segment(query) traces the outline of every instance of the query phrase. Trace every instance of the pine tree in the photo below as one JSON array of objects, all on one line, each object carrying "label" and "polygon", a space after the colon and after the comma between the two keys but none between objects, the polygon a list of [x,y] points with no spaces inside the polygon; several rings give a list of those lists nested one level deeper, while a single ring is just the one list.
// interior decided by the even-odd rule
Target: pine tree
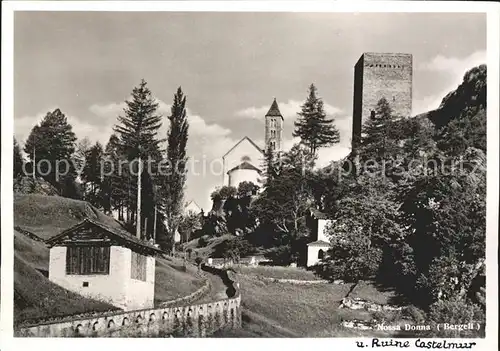
[{"label": "pine tree", "polygon": [[[161,159],[161,151],[159,145],[163,140],[157,138],[158,130],[161,126],[161,115],[157,114],[158,105],[147,85],[146,80],[141,80],[139,86],[133,89],[131,101],[126,101],[127,106],[124,110],[124,115],[117,118],[120,124],[115,126],[114,130],[118,139],[118,152],[121,158],[125,158],[129,162],[140,159],[144,165],[144,161],[149,160],[153,161],[151,169],[152,174],[144,171],[144,166],[141,179],[141,214],[142,212],[140,227],[144,228],[144,223],[151,223],[154,215],[153,188],[153,184],[154,180],[152,176],[156,171],[156,167]],[[126,184],[128,195],[127,207],[130,214],[128,220],[130,224],[136,221],[135,216],[137,209],[137,178],[138,170],[136,167],[131,175],[130,172],[122,173],[121,183],[123,188]]]},{"label": "pine tree", "polygon": [[267,147],[264,152],[264,157],[262,161],[262,166],[264,177],[259,181],[264,188],[279,172],[279,166],[276,161],[276,157],[271,147]]},{"label": "pine tree", "polygon": [[307,146],[312,154],[316,155],[318,148],[330,146],[339,142],[340,140],[340,134],[334,124],[334,119],[326,119],[326,114],[324,110],[323,101],[317,95],[317,89],[312,83],[309,88],[309,95],[305,102],[301,107],[301,112],[297,113],[300,118],[294,122],[295,128],[293,135],[295,137],[300,137],[303,144]]},{"label": "pine tree", "polygon": [[122,173],[128,169],[124,166],[122,170],[119,169],[120,160],[119,147],[119,141],[117,135],[112,133],[105,148],[103,160],[103,169],[101,182],[102,200],[102,204],[104,211],[108,213],[116,209],[118,213],[118,220],[123,221],[125,220],[124,213],[127,205],[128,183],[123,184],[123,179],[128,179],[128,174]]},{"label": "pine tree", "polygon": [[97,207],[101,207],[102,204],[100,191],[101,193],[101,163],[103,159],[103,153],[104,153],[102,145],[98,142],[84,152],[85,161],[81,177],[84,182],[87,186],[85,193],[85,199]]},{"label": "pine tree", "polygon": [[[72,126],[68,123],[65,115],[58,108],[52,112],[48,112],[39,125],[34,126],[25,144],[24,150],[30,160],[34,160],[39,166],[42,177],[56,187],[63,196],[72,197],[78,197],[78,190],[75,183],[76,173],[72,161],[73,154],[75,150],[76,137],[72,130]],[[59,162],[59,173],[55,170]],[[61,175],[58,178],[57,174]]]},{"label": "pine tree", "polygon": [[159,155],[159,145],[163,140],[157,139],[158,130],[161,126],[161,115],[156,114],[159,105],[155,100],[144,79],[139,85],[133,89],[131,101],[126,101],[127,106],[124,110],[124,116],[118,116],[119,125],[115,126],[114,130],[118,137],[122,154],[130,161],[140,157],[144,159],[148,156]]},{"label": "pine tree", "polygon": [[381,98],[377,104],[374,112],[363,126],[363,132],[361,140],[361,145],[360,156],[364,159],[382,160],[395,152],[398,147],[397,142],[398,136],[394,134],[396,132],[393,128],[395,125],[391,107],[385,98]]},{"label": "pine tree", "polygon": [[186,179],[186,168],[187,158],[186,151],[189,125],[186,112],[186,99],[180,86],[174,96],[173,104],[171,108],[171,114],[168,118],[170,122],[168,134],[167,157],[168,164],[171,168],[170,172],[165,176],[163,185],[164,201],[163,205],[167,226],[168,235],[172,240],[171,244],[172,252],[174,249],[174,242],[175,232],[177,231],[182,218],[184,198],[184,190]]},{"label": "pine tree", "polygon": [[22,156],[20,147],[15,138],[14,139],[14,144],[13,153],[14,159],[13,164],[14,168],[13,173],[14,178],[16,178],[23,174],[23,158]]}]

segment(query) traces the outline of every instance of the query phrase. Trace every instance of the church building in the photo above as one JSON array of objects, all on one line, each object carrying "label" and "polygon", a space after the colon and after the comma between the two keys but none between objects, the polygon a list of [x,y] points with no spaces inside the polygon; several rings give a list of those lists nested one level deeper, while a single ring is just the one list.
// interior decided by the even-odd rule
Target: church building
[{"label": "church building", "polygon": [[237,188],[240,183],[245,181],[253,183],[257,185],[260,183],[262,174],[262,164],[264,160],[264,152],[266,148],[270,148],[274,152],[281,152],[283,149],[283,129],[284,119],[279,109],[275,98],[269,110],[264,117],[265,119],[265,144],[263,149],[247,136],[244,137],[222,156],[223,164],[223,186],[231,186]]}]

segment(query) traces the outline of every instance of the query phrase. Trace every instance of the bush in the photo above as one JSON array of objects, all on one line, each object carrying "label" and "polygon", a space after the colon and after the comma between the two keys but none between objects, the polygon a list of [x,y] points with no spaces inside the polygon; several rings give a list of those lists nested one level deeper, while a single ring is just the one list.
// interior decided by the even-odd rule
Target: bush
[{"label": "bush", "polygon": [[343,279],[346,282],[357,282],[360,280],[364,280],[371,279],[378,271],[379,266],[382,259],[382,250],[373,247],[363,252],[359,252],[355,255],[347,257],[340,257],[338,260],[334,250],[333,255],[334,258],[325,262],[323,269],[317,272],[325,278],[331,280]]},{"label": "bush", "polygon": [[[442,328],[438,332],[437,328],[432,328],[432,333],[437,336],[444,337],[463,337],[461,338],[484,336],[485,315],[482,309],[477,305],[461,299],[454,298],[447,301],[438,301],[430,306],[430,310],[428,315],[430,323],[434,325],[445,323],[452,324],[461,324],[474,323],[475,330],[443,330]],[[479,331],[477,328],[477,324],[481,327]]]},{"label": "bush", "polygon": [[271,260],[272,260],[274,265],[290,265],[295,259],[296,258],[293,253],[290,245],[283,245],[274,248],[268,251],[265,255],[265,257]]},{"label": "bush", "polygon": [[403,310],[403,312],[404,316],[408,317],[417,324],[422,323],[426,318],[425,312],[422,310],[416,307],[416,306],[411,305],[407,307]]},{"label": "bush", "polygon": [[199,238],[198,243],[198,247],[205,247],[209,244],[208,243],[207,239],[203,236]]}]

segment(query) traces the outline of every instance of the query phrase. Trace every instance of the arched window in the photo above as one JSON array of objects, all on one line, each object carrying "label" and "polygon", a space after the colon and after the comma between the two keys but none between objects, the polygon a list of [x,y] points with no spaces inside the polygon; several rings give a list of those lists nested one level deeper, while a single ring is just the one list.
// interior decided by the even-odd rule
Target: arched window
[{"label": "arched window", "polygon": [[375,118],[375,111],[373,110],[371,110],[370,115],[371,118]]},{"label": "arched window", "polygon": [[320,260],[324,258],[325,254],[323,250],[321,248],[318,252],[318,259],[320,259]]}]

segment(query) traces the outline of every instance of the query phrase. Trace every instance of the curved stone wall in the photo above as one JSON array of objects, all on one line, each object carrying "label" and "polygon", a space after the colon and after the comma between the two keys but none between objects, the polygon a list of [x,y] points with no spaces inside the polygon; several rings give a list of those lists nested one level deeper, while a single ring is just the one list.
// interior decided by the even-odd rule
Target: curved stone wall
[{"label": "curved stone wall", "polygon": [[241,324],[241,317],[240,296],[203,304],[125,312],[95,318],[75,320],[61,323],[48,324],[22,328],[15,331],[15,336],[20,337],[142,337],[202,337],[224,328],[239,328]]},{"label": "curved stone wall", "polygon": [[[241,298],[239,293],[227,276],[227,272],[210,267],[210,271],[226,277],[225,282],[230,290],[234,290],[234,297],[207,303],[182,306],[175,306],[124,312],[108,313],[97,316],[70,320],[64,322],[43,324],[15,329],[15,337],[170,337],[203,337],[221,329],[230,329],[241,328]],[[206,285],[193,294],[186,296],[184,302],[195,297],[191,295],[205,293]],[[165,304],[182,303],[178,299]]]}]

